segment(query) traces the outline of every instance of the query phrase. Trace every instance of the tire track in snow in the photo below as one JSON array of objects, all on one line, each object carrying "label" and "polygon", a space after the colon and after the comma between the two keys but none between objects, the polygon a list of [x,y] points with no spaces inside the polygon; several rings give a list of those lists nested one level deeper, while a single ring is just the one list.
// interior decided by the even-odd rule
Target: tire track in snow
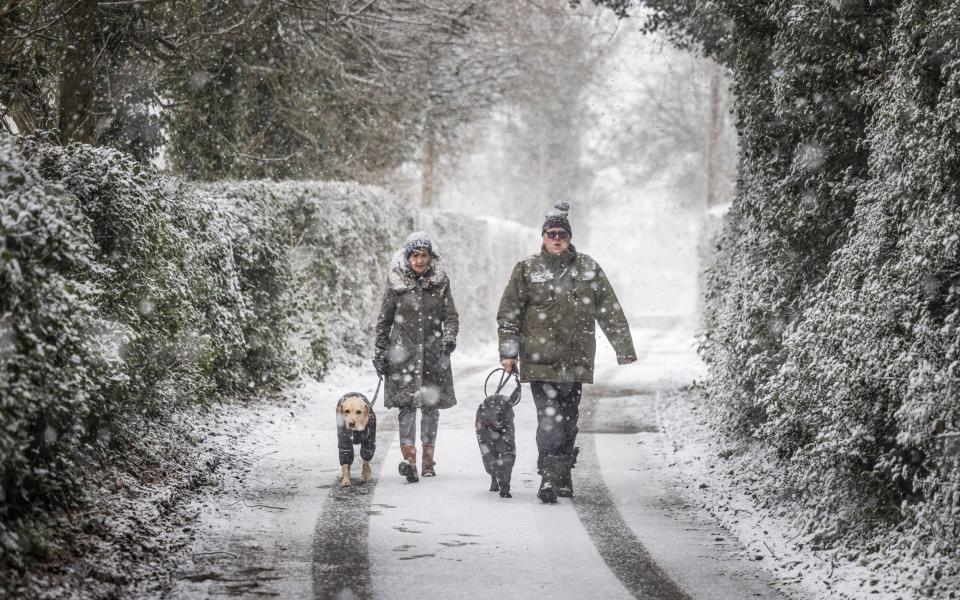
[{"label": "tire track in snow", "polygon": [[[627,524],[617,508],[610,492],[603,481],[593,434],[580,434],[577,439],[580,450],[577,468],[573,472],[589,473],[587,477],[576,477],[573,503],[580,520],[605,563],[631,594],[637,599],[678,600],[691,600],[690,596],[679,587],[660,566],[656,564],[649,553]],[[589,429],[590,420],[596,409],[596,396],[585,394],[581,413],[584,417],[581,429]]]},{"label": "tire track in snow", "polygon": [[[341,488],[335,483],[319,515],[315,526],[313,548],[313,597],[317,600],[349,599],[372,600],[374,595],[370,572],[368,549],[368,525],[370,508],[376,485],[380,478],[386,452],[391,447],[381,439],[382,445],[375,454],[370,466],[374,477],[367,483],[356,483],[358,460],[353,465],[354,484],[348,488]],[[378,430],[378,435],[382,432],[396,430],[384,427]]]}]

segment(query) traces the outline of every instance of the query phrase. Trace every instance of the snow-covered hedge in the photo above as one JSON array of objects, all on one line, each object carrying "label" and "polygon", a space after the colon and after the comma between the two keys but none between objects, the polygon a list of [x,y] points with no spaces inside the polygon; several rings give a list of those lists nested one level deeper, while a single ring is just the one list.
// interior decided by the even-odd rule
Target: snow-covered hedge
[{"label": "snow-covered hedge", "polygon": [[708,278],[705,355],[714,376],[707,389],[720,413],[719,423],[737,439],[774,449],[782,461],[782,477],[771,483],[771,495],[800,502],[814,542],[823,546],[858,539],[880,556],[882,545],[910,539],[912,553],[926,558],[931,591],[942,574],[958,574],[960,538],[960,471],[955,440],[960,430],[960,104],[960,56],[955,52],[960,6],[907,2],[874,14],[817,2],[738,15],[737,29],[725,39],[734,76],[742,153],[738,196],[728,216],[717,261]]},{"label": "snow-covered hedge", "polygon": [[328,353],[344,361],[371,355],[373,322],[381,301],[390,257],[403,241],[412,226],[411,211],[403,209],[392,195],[380,188],[352,183],[290,181],[286,182],[222,182],[202,185],[197,188],[203,195],[225,200],[232,204],[261,203],[276,207],[286,226],[280,243],[290,249],[294,272],[299,280],[298,289],[303,291],[301,309],[297,314],[298,330],[295,335],[295,345],[310,344],[309,339],[319,339],[311,331],[324,331]]},{"label": "snow-covered hedge", "polygon": [[46,183],[31,165],[24,164],[10,137],[0,137],[0,306],[0,484],[0,550],[4,557],[17,554],[22,546],[11,521],[23,508],[67,497],[74,490],[86,461],[84,445],[92,442],[85,426],[97,417],[99,389],[118,378],[118,358],[109,346],[113,328],[98,313],[105,292],[99,282],[111,275],[96,261],[97,249],[87,218],[77,211],[76,200],[61,187]]},{"label": "snow-covered hedge", "polygon": [[[33,543],[23,535],[32,516],[81,501],[83,474],[104,461],[124,461],[154,429],[159,428],[180,408],[227,396],[234,397],[274,391],[301,370],[322,376],[330,353],[320,327],[301,332],[308,295],[292,260],[290,216],[274,197],[261,194],[238,198],[203,194],[190,185],[161,177],[119,152],[79,144],[64,148],[3,136],[0,143],[0,417],[0,560],[14,564]],[[299,352],[294,337],[308,337]]]}]

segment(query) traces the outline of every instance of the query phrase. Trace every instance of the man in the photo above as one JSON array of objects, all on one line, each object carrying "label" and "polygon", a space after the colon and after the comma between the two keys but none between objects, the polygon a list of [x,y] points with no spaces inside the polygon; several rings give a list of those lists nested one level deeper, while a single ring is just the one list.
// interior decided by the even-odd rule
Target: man
[{"label": "man", "polygon": [[573,497],[570,471],[574,464],[578,450],[575,446],[582,383],[592,383],[595,351],[595,322],[599,324],[616,352],[619,364],[628,364],[637,360],[628,324],[614,292],[603,271],[593,259],[577,251],[571,243],[572,231],[567,215],[568,206],[564,203],[548,214],[542,228],[543,245],[540,252],[517,263],[502,296],[497,316],[501,364],[508,373],[519,367],[521,382],[530,382],[538,415],[537,443],[539,452],[538,470],[542,477],[538,498],[545,503],[555,503],[558,496]]}]

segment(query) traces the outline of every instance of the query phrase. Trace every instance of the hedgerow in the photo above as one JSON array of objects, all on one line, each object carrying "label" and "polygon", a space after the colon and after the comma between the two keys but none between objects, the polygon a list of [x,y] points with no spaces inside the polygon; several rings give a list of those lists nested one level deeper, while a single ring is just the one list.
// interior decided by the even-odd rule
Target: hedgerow
[{"label": "hedgerow", "polygon": [[[236,182],[200,186],[163,177],[118,151],[81,145],[58,147],[35,139],[1,136],[0,145],[0,391],[0,567],[15,567],[58,552],[59,534],[50,528],[56,515],[83,504],[86,478],[104,465],[134,471],[151,462],[152,444],[181,410],[276,392],[301,372],[322,378],[334,351],[360,352],[368,333],[362,323],[378,301],[386,262],[403,228],[384,224],[387,215],[402,220],[396,203],[382,191],[347,184]],[[344,314],[352,326],[332,347],[324,328]],[[349,305],[351,287],[363,292]],[[341,302],[348,305],[336,315],[332,307]]]},{"label": "hedgerow", "polygon": [[17,562],[28,541],[21,538],[19,518],[32,506],[44,508],[68,497],[77,488],[93,439],[85,427],[98,410],[101,388],[122,379],[115,342],[125,334],[99,315],[99,305],[106,294],[99,282],[113,274],[96,260],[96,247],[87,219],[76,210],[76,202],[62,187],[45,182],[31,165],[20,162],[13,140],[0,136],[0,185],[3,191],[0,213],[0,414],[0,550],[5,562]]},{"label": "hedgerow", "polygon": [[197,187],[206,196],[221,199],[232,205],[258,203],[274,207],[276,216],[285,225],[272,247],[289,247],[293,275],[297,280],[296,289],[304,291],[297,299],[295,345],[309,346],[309,331],[326,331],[326,347],[317,357],[319,369],[333,354],[345,360],[369,353],[370,323],[379,307],[387,270],[387,261],[404,238],[411,225],[411,215],[384,190],[354,183],[285,181],[281,182],[218,182]]},{"label": "hedgerow", "polygon": [[960,432],[960,151],[960,59],[957,52],[960,6],[913,1],[759,2],[656,0],[654,24],[678,34],[678,40],[695,42],[730,68],[741,152],[738,187],[707,281],[703,353],[713,375],[706,385],[719,427],[736,446],[772,449],[780,462],[769,485],[769,501],[791,501],[804,508],[796,514],[819,547],[866,545],[876,556],[904,556],[888,549],[909,543],[908,553],[925,559],[921,586],[929,593],[946,590],[948,576],[960,575],[960,472],[957,440]]}]

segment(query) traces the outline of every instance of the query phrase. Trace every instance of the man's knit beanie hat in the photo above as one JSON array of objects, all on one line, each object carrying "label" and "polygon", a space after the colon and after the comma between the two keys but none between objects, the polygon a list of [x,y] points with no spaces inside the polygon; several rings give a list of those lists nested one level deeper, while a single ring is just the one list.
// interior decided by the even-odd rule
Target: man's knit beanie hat
[{"label": "man's knit beanie hat", "polygon": [[572,230],[568,220],[569,204],[566,202],[557,202],[552,209],[548,211],[542,229],[542,235],[548,228],[561,228],[565,230],[572,236]]}]

